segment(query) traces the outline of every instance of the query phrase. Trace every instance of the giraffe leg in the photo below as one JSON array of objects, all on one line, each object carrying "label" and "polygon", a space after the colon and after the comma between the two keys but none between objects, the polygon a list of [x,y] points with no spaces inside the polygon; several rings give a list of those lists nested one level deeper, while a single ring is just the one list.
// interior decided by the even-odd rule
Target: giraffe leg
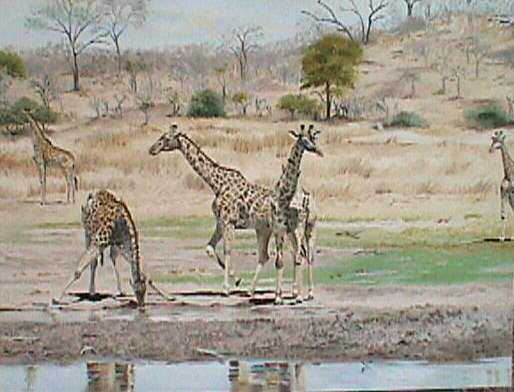
[{"label": "giraffe leg", "polygon": [[230,223],[225,223],[223,226],[223,238],[224,242],[223,246],[224,258],[224,263],[225,267],[224,272],[224,279],[223,290],[224,294],[228,296],[230,288],[229,279],[229,275],[231,258],[232,244],[234,239],[235,229],[234,225]]},{"label": "giraffe leg", "polygon": [[278,232],[275,236],[276,248],[276,255],[275,266],[277,274],[276,283],[275,304],[282,304],[282,282],[284,269],[283,260],[283,234]]},{"label": "giraffe leg", "polygon": [[120,271],[119,254],[119,250],[116,246],[111,246],[110,251],[110,257],[113,264],[113,267],[116,281],[117,289],[117,296],[124,296],[122,289],[121,281],[120,276]]},{"label": "giraffe leg", "polygon": [[86,268],[101,255],[101,250],[96,247],[91,247],[85,251],[82,255],[79,260],[78,265],[73,277],[69,281],[64,288],[62,292],[57,301],[60,302],[68,289],[74,282],[78,280]]},{"label": "giraffe leg", "polygon": [[95,259],[91,262],[90,267],[90,280],[89,293],[90,297],[94,296],[96,294],[95,283],[96,270],[98,263],[103,263],[101,259],[102,259],[103,255],[99,255],[98,258]]},{"label": "giraffe leg", "polygon": [[225,269],[225,266],[223,261],[216,252],[216,247],[217,245],[220,241],[222,237],[222,233],[221,226],[219,220],[219,218],[217,218],[216,227],[214,232],[212,236],[207,245],[205,250],[208,256],[212,258],[216,258],[217,261],[219,266],[223,269]]},{"label": "giraffe leg", "polygon": [[45,172],[44,165],[43,163],[39,163],[35,160],[34,160],[37,166],[40,186],[40,192],[41,200],[40,204],[43,205],[45,204],[45,200],[44,183],[46,181],[45,176]]},{"label": "giraffe leg", "polygon": [[501,213],[502,229],[500,237],[500,241],[505,241],[506,229],[507,207],[508,201],[509,203],[508,196],[508,185],[509,184],[504,181],[501,186],[500,190],[501,198],[501,206],[500,204]]},{"label": "giraffe leg", "polygon": [[313,269],[315,249],[315,238],[314,233],[311,232],[307,239],[306,257],[308,268],[308,285],[309,289],[308,293],[307,300],[311,300],[314,299],[314,290]]},{"label": "giraffe leg", "polygon": [[303,287],[302,283],[303,279],[302,262],[303,258],[299,253],[299,245],[298,236],[295,231],[288,231],[288,235],[291,247],[292,256],[293,260],[293,282],[292,291],[293,297],[297,302],[301,302],[302,300]]},{"label": "giraffe leg", "polygon": [[269,242],[271,235],[271,229],[267,228],[257,228],[256,231],[258,243],[258,253],[259,257],[258,262],[254,276],[252,280],[250,292],[251,296],[253,297],[255,293],[256,286],[258,279],[260,273],[264,264],[269,260],[269,255],[268,250],[269,246]]}]

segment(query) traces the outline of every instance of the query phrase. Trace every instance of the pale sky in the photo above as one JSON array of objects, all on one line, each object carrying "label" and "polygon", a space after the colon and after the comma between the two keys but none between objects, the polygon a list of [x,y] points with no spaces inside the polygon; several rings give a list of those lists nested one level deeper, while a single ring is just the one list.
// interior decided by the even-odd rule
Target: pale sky
[{"label": "pale sky", "polygon": [[[236,26],[263,25],[265,41],[272,41],[293,36],[298,30],[299,24],[307,18],[300,13],[302,9],[316,10],[316,0],[151,0],[151,13],[144,27],[138,30],[129,30],[123,38],[122,45],[132,48],[164,47],[188,43],[215,42],[224,33]],[[40,46],[50,42],[59,42],[61,35],[55,33],[26,30],[25,20],[33,7],[44,0],[0,0],[0,47],[13,46],[20,49]]]}]

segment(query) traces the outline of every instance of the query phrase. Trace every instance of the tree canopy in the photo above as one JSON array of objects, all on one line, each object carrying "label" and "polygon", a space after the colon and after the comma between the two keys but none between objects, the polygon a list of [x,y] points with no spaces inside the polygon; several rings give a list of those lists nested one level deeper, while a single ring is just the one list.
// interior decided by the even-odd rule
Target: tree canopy
[{"label": "tree canopy", "polygon": [[26,78],[27,74],[26,68],[24,63],[20,56],[15,53],[2,50],[0,50],[0,71],[5,73],[11,77]]},{"label": "tree canopy", "polygon": [[327,109],[326,113],[327,119],[330,119],[331,103],[333,95],[341,94],[346,88],[352,88],[357,77],[357,71],[356,66],[361,63],[363,56],[363,50],[360,44],[344,37],[338,34],[331,34],[325,36],[307,48],[302,59],[302,71],[303,75],[301,89],[316,88],[323,88],[324,92],[323,100]]}]

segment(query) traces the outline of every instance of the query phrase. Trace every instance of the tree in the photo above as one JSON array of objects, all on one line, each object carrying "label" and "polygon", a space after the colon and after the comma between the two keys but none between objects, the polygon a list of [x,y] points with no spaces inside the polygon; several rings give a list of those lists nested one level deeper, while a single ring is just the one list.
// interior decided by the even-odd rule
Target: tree
[{"label": "tree", "polygon": [[326,117],[328,121],[331,116],[331,108],[332,98],[334,94],[340,94],[342,90],[353,87],[353,84],[357,76],[356,71],[356,66],[362,61],[363,53],[362,47],[356,42],[348,39],[337,34],[329,34],[308,47],[302,59],[302,67],[303,79],[301,88],[322,88],[324,93],[318,93],[326,105]]},{"label": "tree", "polygon": [[105,29],[113,43],[116,50],[118,73],[121,73],[122,69],[122,58],[120,46],[120,38],[129,26],[139,27],[145,23],[148,12],[148,4],[149,0],[102,0],[102,7],[105,13],[105,19],[103,27]]},{"label": "tree", "polygon": [[[360,40],[364,45],[369,43],[373,24],[386,16],[381,13],[388,7],[388,2],[385,0],[368,0],[367,9],[367,15],[363,13],[357,5],[355,0],[347,0],[350,8],[341,6],[340,11],[344,13],[350,13],[357,17],[361,32],[360,33]],[[308,11],[304,10],[301,12],[310,17],[317,22],[332,25],[340,32],[344,33],[350,40],[355,41],[354,33],[352,31],[352,25],[348,24],[338,17],[332,7],[330,6],[322,0],[318,0],[318,5],[323,8],[326,16],[320,16]]]},{"label": "tree", "polygon": [[31,80],[31,85],[35,90],[40,97],[44,107],[49,109],[51,100],[59,99],[59,92],[55,82],[48,74],[44,74],[39,78],[35,78]]},{"label": "tree", "polygon": [[491,48],[490,44],[486,40],[482,40],[478,37],[473,37],[471,40],[471,45],[468,52],[472,55],[474,61],[475,67],[475,76],[478,80],[479,76],[479,69],[480,65],[484,59],[488,56]]},{"label": "tree", "polygon": [[242,82],[246,81],[249,56],[251,52],[255,51],[258,47],[257,41],[262,37],[262,26],[254,26],[252,27],[238,27],[232,30],[232,34],[227,45],[229,49],[234,55],[238,62],[240,77]]},{"label": "tree", "polygon": [[44,126],[50,123],[55,123],[57,119],[57,114],[50,109],[38,104],[38,103],[31,99],[26,97],[22,97],[16,101],[13,105],[3,105],[0,109],[0,126],[4,127],[12,134],[18,133],[25,125],[28,121],[25,112],[30,111],[35,120]]},{"label": "tree", "polygon": [[224,104],[226,102],[227,92],[227,72],[228,68],[227,64],[223,64],[225,65],[218,67],[215,69],[215,73],[216,79],[221,88],[222,92],[222,98]]},{"label": "tree", "polygon": [[27,74],[26,68],[24,63],[20,56],[15,53],[2,50],[0,50],[0,74],[4,73],[14,78],[18,77],[23,79],[26,78]]},{"label": "tree", "polygon": [[100,43],[104,43],[107,33],[100,28],[103,20],[104,14],[95,0],[45,0],[42,4],[36,7],[32,12],[32,16],[27,19],[27,26],[32,29],[56,32],[65,36],[68,49],[70,53],[72,71],[73,73],[73,91],[80,91],[79,76],[79,56],[88,48],[93,45]]},{"label": "tree", "polygon": [[412,17],[413,16],[413,12],[414,6],[418,3],[422,2],[424,0],[403,0],[407,8],[407,15],[408,17]]},{"label": "tree", "polygon": [[247,112],[247,108],[250,106],[251,102],[251,98],[247,93],[243,92],[237,92],[232,96],[232,100],[235,104],[235,105],[239,107],[241,115],[246,117]]}]

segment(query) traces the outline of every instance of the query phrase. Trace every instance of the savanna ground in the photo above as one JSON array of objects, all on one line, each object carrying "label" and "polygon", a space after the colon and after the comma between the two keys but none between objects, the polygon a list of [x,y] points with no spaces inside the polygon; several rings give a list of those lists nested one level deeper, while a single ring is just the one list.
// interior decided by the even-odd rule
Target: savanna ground
[{"label": "savanna ground", "polygon": [[[216,299],[207,306],[165,306],[160,314],[173,316],[168,321],[139,314],[129,319],[111,319],[105,311],[88,322],[63,321],[51,311],[54,323],[36,322],[18,312],[0,319],[2,336],[38,336],[37,342],[0,339],[0,362],[76,359],[84,346],[92,346],[100,356],[183,360],[200,358],[197,347],[238,355],[306,358],[310,359],[421,358],[436,360],[467,360],[484,357],[509,356],[512,350],[512,243],[482,243],[483,238],[498,237],[500,231],[498,186],[503,173],[499,155],[488,154],[489,133],[466,128],[463,112],[480,101],[504,96],[514,82],[507,69],[492,62],[483,64],[481,79],[466,79],[464,99],[434,94],[439,82],[437,74],[426,70],[417,84],[416,96],[401,100],[402,107],[422,114],[430,125],[418,130],[392,129],[374,131],[371,121],[318,123],[324,131],[320,141],[325,158],[306,155],[302,164],[301,185],[314,194],[319,215],[315,278],[315,301],[303,307],[252,308],[232,299]],[[278,176],[292,142],[286,133],[300,124],[276,118],[168,119],[164,105],[154,108],[150,126],[141,126],[141,113],[130,109],[122,120],[111,118],[88,120],[87,98],[70,92],[64,99],[66,116],[50,135],[55,143],[76,153],[81,188],[76,205],[63,205],[64,181],[53,171],[48,181],[50,206],[39,206],[39,186],[29,137],[2,138],[0,146],[0,299],[4,308],[37,308],[54,298],[71,275],[83,245],[79,206],[91,190],[107,187],[122,197],[130,208],[140,232],[145,270],[161,288],[170,292],[221,287],[222,271],[203,251],[215,225],[210,212],[212,194],[178,153],[150,156],[147,149],[173,121],[219,163],[240,169],[250,180],[271,186]],[[357,89],[363,91],[395,80],[404,68],[418,62],[413,57],[394,54],[403,42],[390,39],[370,47]],[[254,233],[242,232],[237,235],[235,266],[244,279],[242,288],[247,288],[256,263]],[[110,264],[98,269],[98,288],[103,292],[115,290]],[[259,286],[273,287],[274,272],[271,260]],[[87,290],[87,272],[72,290]],[[123,271],[125,291],[129,291],[127,266]],[[95,87],[84,78],[85,91]],[[104,79],[103,87],[106,91],[114,86]],[[283,92],[272,91],[267,94],[271,99]]]}]

